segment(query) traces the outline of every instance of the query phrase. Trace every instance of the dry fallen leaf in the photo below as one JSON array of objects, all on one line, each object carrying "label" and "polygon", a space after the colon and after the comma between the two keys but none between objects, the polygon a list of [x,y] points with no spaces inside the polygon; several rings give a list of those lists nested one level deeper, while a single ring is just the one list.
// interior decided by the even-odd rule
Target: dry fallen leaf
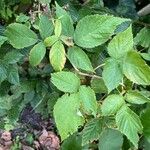
[{"label": "dry fallen leaf", "polygon": [[59,150],[60,148],[60,143],[59,139],[53,132],[49,131],[46,131],[45,128],[42,132],[41,136],[39,138],[39,143],[40,143],[42,147],[46,148],[48,150]]}]

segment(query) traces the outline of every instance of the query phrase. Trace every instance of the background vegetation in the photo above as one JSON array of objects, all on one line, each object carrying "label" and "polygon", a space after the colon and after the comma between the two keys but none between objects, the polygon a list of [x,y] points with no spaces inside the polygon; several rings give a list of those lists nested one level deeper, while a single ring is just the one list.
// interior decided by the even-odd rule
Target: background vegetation
[{"label": "background vegetation", "polygon": [[0,3],[0,130],[0,147],[2,150],[37,149],[55,150],[59,149],[66,150],[121,150],[150,149],[150,81],[150,10],[150,0],[55,0],[1,0]]}]

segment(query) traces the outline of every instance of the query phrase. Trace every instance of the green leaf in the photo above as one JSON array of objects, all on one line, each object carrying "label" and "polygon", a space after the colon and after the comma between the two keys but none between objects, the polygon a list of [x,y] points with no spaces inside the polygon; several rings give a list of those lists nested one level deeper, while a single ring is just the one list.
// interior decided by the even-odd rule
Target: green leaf
[{"label": "green leaf", "polygon": [[64,45],[60,42],[62,41],[57,41],[52,47],[49,54],[49,59],[51,64],[55,71],[61,71],[64,67],[66,62],[66,58],[65,54],[66,56]]},{"label": "green leaf", "polygon": [[119,62],[116,62],[118,61],[112,58],[108,58],[106,62],[102,73],[102,76],[105,84],[108,89],[108,93],[109,93],[114,89],[118,87],[122,80],[123,76],[122,70],[120,66]]},{"label": "green leaf", "polygon": [[7,77],[7,71],[5,67],[1,62],[0,65],[0,85],[2,81],[3,82]]},{"label": "green leaf", "polygon": [[5,41],[7,41],[7,37],[3,36],[0,35],[0,48],[2,46]]},{"label": "green leaf", "polygon": [[143,133],[147,140],[150,142],[150,118],[149,120],[150,114],[150,107],[147,107],[143,112],[141,115],[141,120],[143,127]]},{"label": "green leaf", "polygon": [[18,67],[16,66],[9,66],[7,69],[7,78],[10,83],[15,84],[19,84],[19,80]]},{"label": "green leaf", "polygon": [[78,47],[75,46],[68,49],[68,51],[67,56],[68,54],[68,59],[70,60],[71,64],[77,68],[81,69],[85,71],[94,72],[94,70],[90,61],[90,60],[87,55],[83,50]]},{"label": "green leaf", "polygon": [[47,37],[44,41],[44,43],[46,47],[51,47],[57,40],[58,42],[58,37],[54,36],[56,35],[51,35],[53,36]]},{"label": "green leaf", "polygon": [[128,91],[125,96],[126,96],[126,101],[130,102],[128,103],[139,104],[143,104],[149,102],[150,102],[150,99],[141,94],[139,91],[135,91],[131,90],[133,91]]},{"label": "green leaf", "polygon": [[0,109],[2,109],[9,110],[11,108],[12,104],[12,100],[11,96],[7,95],[0,97]]},{"label": "green leaf", "polygon": [[68,136],[70,137],[65,140],[64,141],[61,146],[61,150],[84,150],[82,149],[81,140],[82,142],[81,136],[76,135],[78,134],[74,134],[70,136]]},{"label": "green leaf", "polygon": [[150,47],[150,38],[149,37],[150,33],[150,29],[145,27],[144,28],[140,30],[140,31],[136,36],[134,40],[136,41],[134,42],[138,45],[142,45],[141,46],[146,48]]},{"label": "green leaf", "polygon": [[102,129],[102,120],[98,119],[100,118],[95,118],[88,122],[87,123],[84,128],[82,132],[82,145],[85,145],[94,141],[94,140],[98,140],[100,136]]},{"label": "green leaf", "polygon": [[63,71],[59,72],[51,74],[51,81],[60,91],[72,93],[77,92],[79,88],[80,84],[80,80],[75,74],[71,72],[70,72]]},{"label": "green leaf", "polygon": [[78,95],[79,94],[72,94],[69,96],[66,94],[59,98],[54,107],[54,116],[56,124],[57,127],[62,140],[66,139],[69,135],[75,133],[78,129],[79,126],[83,125],[84,121],[84,118],[79,114],[81,114],[79,110],[80,106],[80,101]]},{"label": "green leaf", "polygon": [[150,68],[140,56],[136,51],[131,51],[129,52],[128,52],[124,60],[123,65],[123,71],[126,77],[133,82],[137,84],[146,85],[150,85]]},{"label": "green leaf", "polygon": [[41,42],[37,44],[31,49],[29,56],[29,61],[32,66],[36,66],[41,62],[45,55],[46,51],[45,44],[44,46],[43,42]]},{"label": "green leaf", "polygon": [[103,131],[100,136],[99,141],[99,142],[98,146],[99,150],[121,150],[123,143],[123,138],[122,134],[118,131],[113,129],[108,128],[104,130]]},{"label": "green leaf", "polygon": [[14,50],[12,51],[11,51],[7,53],[6,54],[4,57],[4,61],[8,64],[13,64],[19,61],[23,56],[18,50]]},{"label": "green leaf", "polygon": [[22,13],[21,13],[17,16],[16,17],[16,22],[22,23],[26,23],[30,18],[30,17]]},{"label": "green leaf", "polygon": [[105,116],[113,115],[117,113],[121,107],[125,104],[124,98],[120,95],[114,94],[110,95],[103,101],[101,108],[102,114]]},{"label": "green leaf", "polygon": [[108,46],[108,52],[110,56],[116,59],[123,57],[127,52],[133,49],[133,38],[131,25],[129,28],[122,32],[117,34],[111,41]]},{"label": "green leaf", "polygon": [[96,93],[107,93],[107,87],[106,87],[103,79],[102,78],[98,79],[94,78],[91,80],[91,87],[94,91]]},{"label": "green leaf", "polygon": [[96,97],[94,91],[89,87],[87,87],[83,85],[81,87],[80,85],[79,94],[80,98],[83,108],[85,112],[85,113],[94,115],[95,117],[97,113],[98,104],[97,106],[97,104]]},{"label": "green leaf", "polygon": [[49,16],[41,15],[40,17],[39,28],[40,34],[43,39],[44,39],[52,35],[54,28],[52,21],[47,17]]},{"label": "green leaf", "polygon": [[56,37],[60,37],[62,30],[62,25],[60,20],[58,19],[56,19],[55,24],[55,28],[54,32]]},{"label": "green leaf", "polygon": [[122,19],[122,18],[105,15],[89,15],[80,20],[77,25],[74,36],[75,43],[79,46],[86,48],[92,48],[96,46],[100,45],[104,43],[114,34],[114,30],[115,30],[117,26],[123,22],[128,21],[128,19]]},{"label": "green leaf", "polygon": [[70,15],[62,8],[56,3],[56,13],[57,17],[61,20],[62,26],[62,34],[69,37],[73,37],[74,31],[73,22]]},{"label": "green leaf", "polygon": [[125,106],[121,108],[118,112],[116,116],[116,123],[120,131],[127,136],[127,137],[133,144],[137,149],[138,147],[138,142],[139,140],[138,133],[141,133],[142,132],[142,128],[143,128],[140,120],[137,114],[136,114],[130,109],[126,106]]},{"label": "green leaf", "polygon": [[150,61],[150,53],[140,53],[140,54],[145,60]]},{"label": "green leaf", "polygon": [[10,43],[13,47],[18,49],[31,46],[31,45],[35,44],[38,40],[37,35],[25,25],[17,23],[14,23],[10,24],[7,28],[5,32],[5,34],[7,37]]}]

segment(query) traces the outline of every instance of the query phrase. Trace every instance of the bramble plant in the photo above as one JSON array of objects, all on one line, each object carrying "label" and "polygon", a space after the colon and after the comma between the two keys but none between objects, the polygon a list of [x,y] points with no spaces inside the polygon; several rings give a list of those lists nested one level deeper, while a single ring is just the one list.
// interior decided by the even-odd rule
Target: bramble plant
[{"label": "bramble plant", "polygon": [[[117,150],[136,149],[145,147],[145,150],[150,149],[150,94],[149,90],[150,80],[150,69],[149,65],[150,57],[150,31],[148,23],[140,22],[138,16],[134,14],[128,17],[129,10],[122,15],[120,2],[115,10],[111,9],[105,8],[102,0],[96,1],[97,0],[86,1],[82,4],[76,1],[72,1],[62,2],[50,2],[50,0],[40,0],[36,5],[43,6],[43,10],[35,7],[31,12],[30,16],[22,13],[19,15],[15,14],[16,20],[8,24],[4,27],[0,26],[0,84],[0,112],[2,128],[7,129],[13,129],[18,123],[18,117],[24,107],[29,103],[35,111],[41,113],[43,118],[54,117],[58,135],[60,135],[62,144],[61,148],[65,150],[75,149],[77,150],[84,149]],[[122,7],[128,8],[125,4]]]}]

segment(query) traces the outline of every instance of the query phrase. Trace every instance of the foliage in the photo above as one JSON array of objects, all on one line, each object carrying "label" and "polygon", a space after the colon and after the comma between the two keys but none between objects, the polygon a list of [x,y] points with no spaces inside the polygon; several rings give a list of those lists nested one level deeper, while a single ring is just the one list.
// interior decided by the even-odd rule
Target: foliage
[{"label": "foliage", "polygon": [[[61,149],[67,150],[76,149],[83,149],[116,150],[128,148],[133,149],[143,148],[148,149],[150,142],[150,123],[149,119],[150,111],[150,68],[149,64],[150,58],[150,26],[148,16],[139,18],[135,8],[137,4],[131,0],[119,0],[118,3],[111,1],[93,0],[85,1],[71,0],[63,1],[39,0],[35,2],[28,0],[2,0],[0,3],[0,16],[4,22],[4,25],[0,25],[0,116],[1,128],[8,130],[12,129],[19,125],[19,117],[21,112],[26,105],[31,105],[36,112],[42,114],[43,118],[54,118],[57,130],[57,134],[60,135],[62,144]],[[27,7],[24,11],[20,11],[23,7],[23,3]],[[27,12],[28,8],[30,8],[30,13]],[[141,145],[141,142],[146,143]]]}]

